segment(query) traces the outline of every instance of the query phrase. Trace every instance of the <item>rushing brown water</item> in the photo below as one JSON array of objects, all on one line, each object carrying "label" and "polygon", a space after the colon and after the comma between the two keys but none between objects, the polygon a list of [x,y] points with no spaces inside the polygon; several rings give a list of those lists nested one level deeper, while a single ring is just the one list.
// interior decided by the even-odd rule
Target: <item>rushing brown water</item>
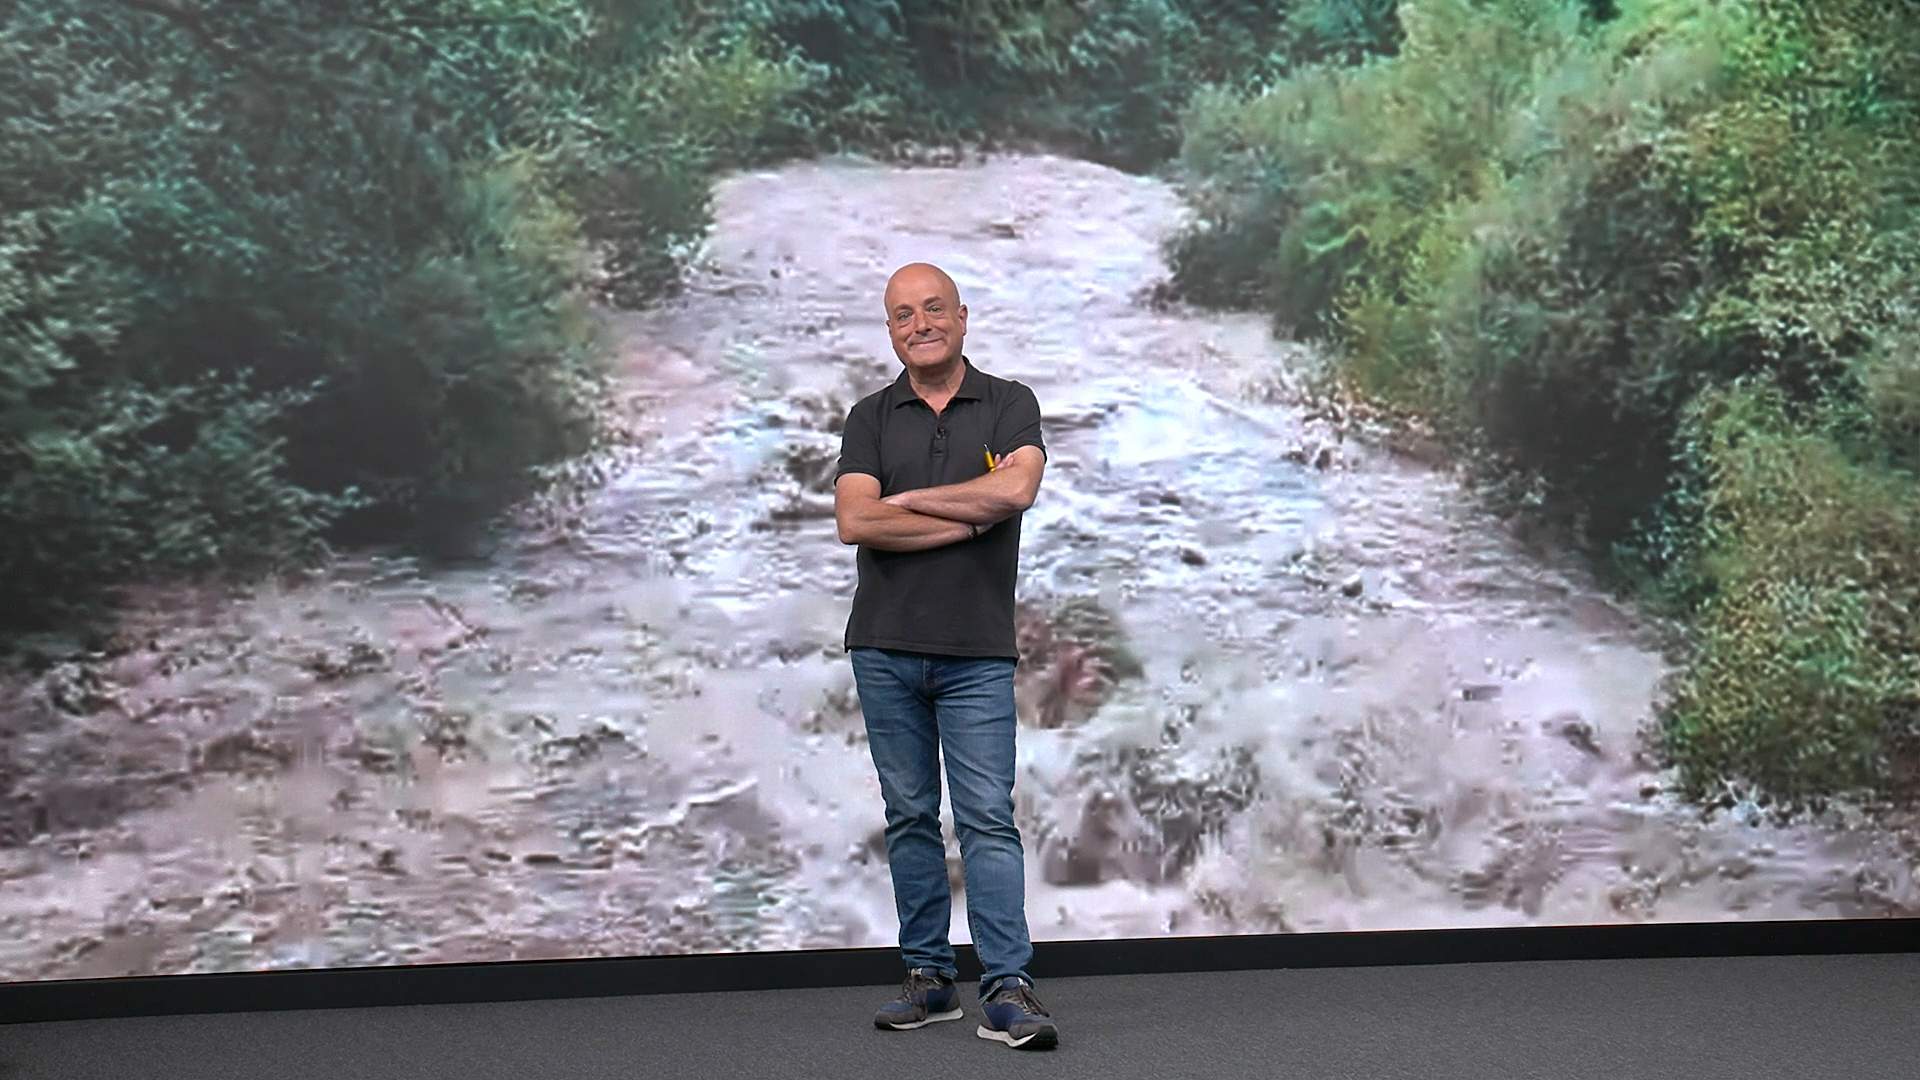
[{"label": "rushing brown water", "polygon": [[1024,529],[1019,813],[1029,850],[1029,914],[1035,938],[1890,915],[1920,913],[1913,831],[1845,810],[1787,828],[1742,811],[1702,818],[1637,751],[1664,668],[1648,627],[1595,588],[1572,562],[1519,544],[1444,472],[1349,439],[1291,402],[1301,349],[1271,340],[1261,318],[1155,309],[1139,299],[1164,273],[1157,246],[1182,212],[1168,187],[1085,163],[1024,156],[947,169],[900,169],[838,159],[734,177],[719,188],[714,238],[683,301],[612,321],[627,387],[641,411],[641,447],[565,521],[528,521],[485,561],[451,568],[375,556],[344,560],[311,579],[188,604],[155,599],[128,616],[138,648],[0,687],[10,799],[0,822],[0,979],[30,979],[295,967],[890,945],[897,927],[880,843],[881,804],[840,639],[853,582],[854,554],[833,537],[829,482],[845,407],[897,371],[880,319],[879,289],[898,263],[931,258],[960,280],[977,364],[1034,386],[1047,415],[1049,476]]}]

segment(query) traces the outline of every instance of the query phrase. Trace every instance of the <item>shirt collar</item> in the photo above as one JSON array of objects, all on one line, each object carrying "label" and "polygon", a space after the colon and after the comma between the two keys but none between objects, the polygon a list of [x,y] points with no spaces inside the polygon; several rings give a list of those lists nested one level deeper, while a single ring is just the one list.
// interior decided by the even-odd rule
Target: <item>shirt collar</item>
[{"label": "shirt collar", "polygon": [[[963,354],[962,359],[965,371],[961,385],[954,395],[952,400],[970,399],[983,400],[988,377],[971,364],[971,360]],[[904,367],[893,385],[892,407],[921,400],[912,388],[908,371]]]}]

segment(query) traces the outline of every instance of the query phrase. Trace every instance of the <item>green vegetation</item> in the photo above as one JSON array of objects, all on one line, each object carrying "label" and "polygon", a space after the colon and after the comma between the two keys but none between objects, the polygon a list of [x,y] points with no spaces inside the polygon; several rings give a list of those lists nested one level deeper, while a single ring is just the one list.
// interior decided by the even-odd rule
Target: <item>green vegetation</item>
[{"label": "green vegetation", "polygon": [[933,0],[750,0],[735,7],[736,33],[765,41],[810,74],[810,86],[800,96],[814,148],[884,150],[899,143],[1028,140],[1132,170],[1155,168],[1179,148],[1178,115],[1198,83],[1248,85],[1277,74],[1293,55],[1359,49],[1369,34],[1392,34],[1391,0],[1322,0],[1292,5],[1243,0]]},{"label": "green vegetation", "polygon": [[67,623],[98,609],[118,583],[184,574],[251,573],[304,562],[338,541],[398,540],[437,549],[529,490],[533,466],[579,452],[594,440],[603,377],[588,302],[641,305],[675,288],[682,263],[707,230],[710,182],[719,170],[814,151],[996,136],[1031,137],[1143,167],[1171,153],[1190,72],[1244,81],[1290,48],[1346,50],[1374,24],[1327,19],[1297,28],[1254,2],[1225,7],[1206,34],[1189,6],[1148,0],[1120,3],[826,0],[348,0],[320,7],[279,0],[237,6],[208,0],[24,0],[0,17],[0,613],[4,628]]},{"label": "green vegetation", "polygon": [[707,227],[710,184],[721,170],[805,154],[955,141],[1031,141],[1135,170],[1176,164],[1198,214],[1170,251],[1178,289],[1196,301],[1269,309],[1282,329],[1336,341],[1339,377],[1361,392],[1421,411],[1589,544],[1601,563],[1683,617],[1698,639],[1661,718],[1659,741],[1698,798],[1751,787],[1789,807],[1846,792],[1892,793],[1920,779],[1920,499],[1920,25],[1880,0],[1227,0],[740,0],[347,0],[318,7],[285,0],[21,0],[0,18],[0,630],[73,622],[128,582],[294,566],[341,542],[398,541],[436,550],[530,490],[537,467],[593,445],[605,378],[591,304],[642,305],[670,292]]},{"label": "green vegetation", "polygon": [[1703,393],[1684,422],[1686,454],[1701,465],[1700,564],[1713,580],[1700,607],[1698,656],[1679,679],[1663,732],[1668,746],[1703,790],[1708,778],[1735,777],[1789,802],[1818,799],[1836,792],[1911,785],[1920,708],[1920,567],[1920,507],[1913,476],[1861,460],[1829,417],[1795,421],[1790,398],[1773,383]]},{"label": "green vegetation", "polygon": [[723,142],[689,145],[682,132],[724,128],[737,141],[780,123],[775,103],[802,81],[792,69],[725,46],[703,51],[659,32],[646,10],[618,19],[577,5],[438,0],[405,4],[222,4],[183,0],[37,0],[12,7],[0,25],[0,312],[0,609],[13,626],[43,624],[87,612],[113,584],[155,575],[256,571],[308,559],[332,539],[401,537],[432,545],[528,490],[530,466],[581,450],[591,439],[599,373],[583,288],[591,282],[626,299],[652,295],[671,284],[674,256],[705,228],[706,174],[733,149]]},{"label": "green vegetation", "polygon": [[1664,708],[1658,741],[1696,798],[1751,791],[1785,811],[1843,793],[1910,793],[1920,767],[1920,405],[1914,318],[1920,251],[1920,30],[1900,7],[1869,0],[1640,0],[1601,5],[1547,0],[1408,0],[1398,9],[1405,37],[1394,56],[1301,66],[1257,93],[1205,93],[1190,108],[1182,154],[1199,220],[1171,249],[1179,289],[1201,302],[1266,306],[1283,327],[1335,341],[1338,377],[1359,391],[1425,412],[1591,545],[1598,558],[1697,627],[1696,649]]}]

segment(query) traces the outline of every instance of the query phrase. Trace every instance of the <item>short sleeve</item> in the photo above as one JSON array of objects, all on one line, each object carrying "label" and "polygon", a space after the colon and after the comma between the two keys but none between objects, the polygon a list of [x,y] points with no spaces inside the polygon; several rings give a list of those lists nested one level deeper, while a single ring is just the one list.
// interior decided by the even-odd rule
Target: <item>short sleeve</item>
[{"label": "short sleeve", "polygon": [[995,421],[993,449],[996,455],[1005,455],[1022,446],[1033,446],[1046,453],[1042,432],[1040,407],[1033,391],[1024,384],[1012,381],[1007,399]]},{"label": "short sleeve", "polygon": [[841,449],[834,479],[836,484],[840,477],[849,473],[865,473],[877,479],[882,478],[878,429],[869,409],[863,408],[863,403],[857,403],[850,409],[843,427]]}]

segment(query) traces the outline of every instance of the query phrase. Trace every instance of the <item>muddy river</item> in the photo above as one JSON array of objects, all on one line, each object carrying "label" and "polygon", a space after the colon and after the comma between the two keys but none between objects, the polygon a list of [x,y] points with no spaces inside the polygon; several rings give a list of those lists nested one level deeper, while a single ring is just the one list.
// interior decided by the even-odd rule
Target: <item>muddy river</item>
[{"label": "muddy river", "polygon": [[1666,665],[1654,626],[1595,586],[1572,558],[1522,542],[1431,459],[1350,437],[1295,392],[1308,351],[1272,338],[1263,318],[1170,309],[1147,302],[1183,208],[1169,186],[1089,164],[1039,155],[913,169],[834,159],[730,177],[718,190],[714,233],[681,300],[608,320],[637,440],[578,501],[531,509],[481,556],[451,564],[361,554],[305,578],[226,595],[171,592],[135,600],[115,654],[85,656],[0,684],[0,980],[890,944],[897,929],[881,843],[882,807],[841,642],[855,559],[834,537],[829,486],[845,408],[897,372],[880,317],[880,289],[893,266],[931,258],[961,282],[976,364],[1033,386],[1045,411],[1050,471],[1023,530],[1018,811],[1028,852],[1028,912],[1035,939],[1920,914],[1915,828],[1841,807],[1816,822],[1780,827],[1741,806],[1710,816],[1677,799],[1640,747]]}]

